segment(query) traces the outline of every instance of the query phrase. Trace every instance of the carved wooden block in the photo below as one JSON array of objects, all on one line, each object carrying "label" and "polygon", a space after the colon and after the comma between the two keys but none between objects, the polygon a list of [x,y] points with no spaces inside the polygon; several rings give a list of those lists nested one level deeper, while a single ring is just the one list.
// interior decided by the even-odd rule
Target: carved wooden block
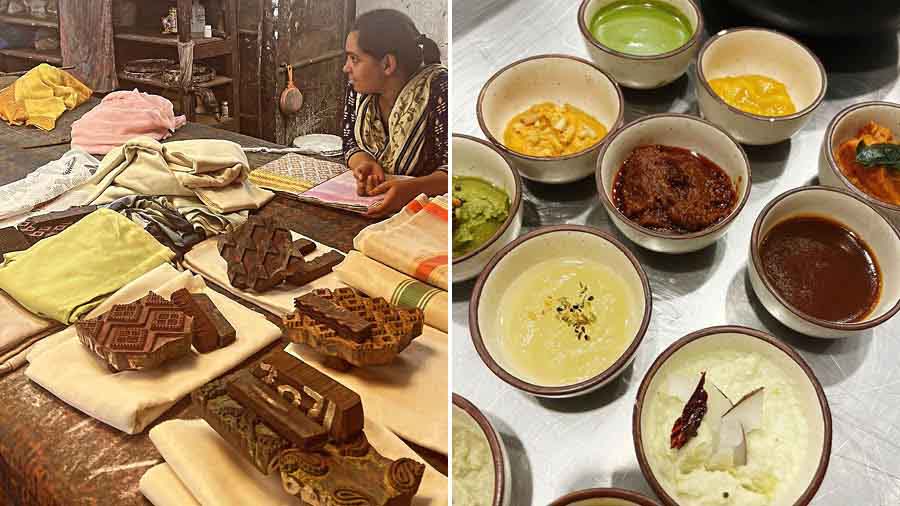
[{"label": "carved wooden block", "polygon": [[81,342],[109,364],[114,371],[147,369],[156,367],[169,360],[181,357],[190,353],[192,340],[192,317],[179,307],[151,291],[147,296],[129,304],[115,305],[106,313],[96,318],[76,322],[76,332]]},{"label": "carved wooden block", "polygon": [[227,270],[229,281],[236,288],[262,292],[270,290],[282,283],[303,266],[304,262],[301,253],[294,248],[290,230],[272,218],[253,216],[248,219],[246,223],[230,234],[225,234],[218,243],[218,250],[227,263]]},{"label": "carved wooden block", "polygon": [[[409,506],[420,485],[426,466],[410,459],[391,460],[379,454],[368,442],[362,427],[362,406],[358,396],[335,381],[281,350],[277,350],[264,358],[251,372],[242,371],[212,382],[192,393],[192,399],[204,419],[226,440],[266,475],[277,471],[285,491],[297,497],[301,505],[326,506]],[[325,441],[305,448],[292,442],[299,438],[305,445],[314,426],[325,428],[332,421]],[[298,433],[294,433],[294,421],[299,421]]]},{"label": "carved wooden block", "polygon": [[171,300],[193,318],[193,347],[201,353],[207,353],[229,345],[236,340],[236,331],[207,295],[202,293],[192,294],[185,289],[180,289],[172,294]]},{"label": "carved wooden block", "polygon": [[296,286],[303,286],[330,273],[334,267],[341,263],[344,259],[344,255],[336,251],[332,250],[320,256],[308,261],[303,262],[288,279],[288,282]]},{"label": "carved wooden block", "polygon": [[[424,316],[420,308],[412,309],[391,305],[382,298],[370,298],[349,288],[340,288],[333,291],[326,289],[318,289],[294,301],[297,311],[284,317],[285,336],[291,341],[305,344],[328,356],[337,358],[355,366],[388,364],[416,338],[423,332]],[[320,299],[340,307],[359,318],[373,325],[370,337],[359,341],[345,337],[339,329],[326,318],[316,317],[315,312],[305,309],[308,301]]]}]

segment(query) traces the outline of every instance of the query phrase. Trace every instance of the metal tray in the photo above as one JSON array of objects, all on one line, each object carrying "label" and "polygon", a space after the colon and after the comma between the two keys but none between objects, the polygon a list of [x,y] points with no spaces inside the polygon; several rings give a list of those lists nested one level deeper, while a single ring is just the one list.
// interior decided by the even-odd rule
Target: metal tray
[{"label": "metal tray", "polygon": [[[583,488],[613,486],[640,491],[654,497],[638,466],[631,435],[632,409],[638,385],[654,359],[665,347],[691,331],[712,325],[739,324],[767,331],[797,349],[813,369],[826,390],[833,417],[833,449],[828,473],[812,504],[819,506],[895,506],[900,500],[900,318],[893,319],[860,339],[820,340],[796,334],[771,317],[753,294],[746,270],[750,232],[760,209],[780,192],[816,181],[819,147],[828,122],[842,107],[865,100],[899,100],[897,33],[858,42],[836,41],[811,46],[829,69],[827,98],[804,129],[787,142],[767,147],[745,147],[752,164],[753,183],[748,203],[723,239],[698,253],[670,257],[641,249],[615,230],[598,200],[593,177],[563,186],[525,183],[523,234],[539,226],[561,223],[587,224],[611,232],[637,255],[652,281],[653,311],[650,327],[632,366],[610,385],[585,397],[554,401],[524,395],[498,379],[485,367],[475,351],[468,332],[468,302],[474,282],[453,285],[453,390],[467,397],[494,421],[511,453],[513,490],[512,505],[545,505],[564,494]],[[453,131],[483,137],[475,118],[475,103],[481,86],[497,69],[524,56],[547,53],[567,53],[588,58],[576,21],[579,2],[568,0],[488,1],[458,0],[454,1],[453,52]],[[697,114],[693,65],[687,76],[660,90],[641,92],[625,90],[626,122],[647,114],[669,111]],[[721,29],[707,15],[707,28]]]}]

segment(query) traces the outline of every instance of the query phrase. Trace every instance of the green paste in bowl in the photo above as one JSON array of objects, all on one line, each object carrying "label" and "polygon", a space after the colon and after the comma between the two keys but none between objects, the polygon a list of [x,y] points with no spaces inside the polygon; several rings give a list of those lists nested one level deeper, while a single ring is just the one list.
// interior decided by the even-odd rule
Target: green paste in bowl
[{"label": "green paste in bowl", "polygon": [[594,38],[605,47],[624,53],[637,56],[649,56],[667,53],[685,45],[693,36],[693,29],[689,20],[681,11],[672,5],[658,0],[618,0],[603,7],[594,16],[591,22],[590,30]]},{"label": "green paste in bowl", "polygon": [[480,178],[463,176],[454,176],[452,180],[453,188],[453,255],[456,257],[464,255],[476,249],[488,241],[503,224],[509,216],[510,202],[509,196],[501,189]]}]

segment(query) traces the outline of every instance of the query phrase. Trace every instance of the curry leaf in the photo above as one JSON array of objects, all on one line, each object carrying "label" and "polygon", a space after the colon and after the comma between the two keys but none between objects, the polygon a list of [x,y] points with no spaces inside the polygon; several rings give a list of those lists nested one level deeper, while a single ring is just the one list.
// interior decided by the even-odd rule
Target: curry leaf
[{"label": "curry leaf", "polygon": [[856,155],[856,162],[866,167],[876,167],[881,166],[891,168],[896,170],[900,170],[900,145],[886,143],[866,145],[862,140],[857,146]]}]

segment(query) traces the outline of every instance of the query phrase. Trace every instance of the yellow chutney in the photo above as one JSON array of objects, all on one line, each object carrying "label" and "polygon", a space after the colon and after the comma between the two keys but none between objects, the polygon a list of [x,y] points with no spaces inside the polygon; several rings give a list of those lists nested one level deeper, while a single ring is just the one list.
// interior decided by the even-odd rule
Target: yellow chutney
[{"label": "yellow chutney", "polygon": [[515,152],[531,156],[546,157],[562,156],[576,153],[595,145],[607,134],[607,128],[593,117],[580,109],[569,104],[561,106],[551,102],[545,102],[533,106],[512,118],[505,129],[504,138],[504,145]]},{"label": "yellow chutney", "polygon": [[783,116],[795,113],[797,109],[792,101],[785,84],[775,79],[761,75],[741,75],[708,80],[710,85],[715,93],[730,105],[748,113],[772,117]]},{"label": "yellow chutney", "polygon": [[603,264],[578,258],[555,258],[542,261],[528,268],[513,281],[501,299],[500,330],[500,347],[505,361],[515,375],[531,383],[543,386],[560,386],[574,384],[599,374],[622,356],[635,337],[640,325],[642,313],[632,290],[621,275]]}]

